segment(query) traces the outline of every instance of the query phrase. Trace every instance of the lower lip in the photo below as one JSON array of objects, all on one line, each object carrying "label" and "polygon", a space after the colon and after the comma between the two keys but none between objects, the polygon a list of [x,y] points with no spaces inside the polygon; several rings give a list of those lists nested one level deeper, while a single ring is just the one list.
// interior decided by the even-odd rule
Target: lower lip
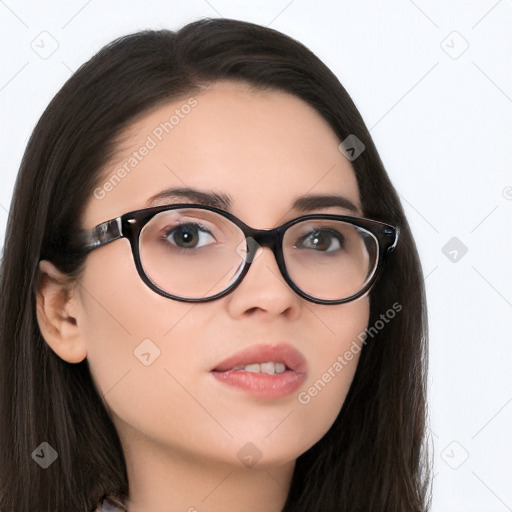
[{"label": "lower lip", "polygon": [[289,395],[298,389],[305,380],[305,375],[294,371],[288,370],[282,373],[272,375],[263,373],[249,372],[241,370],[230,370],[222,372],[214,371],[210,372],[216,379],[228,385],[241,390],[253,396],[268,399],[275,399],[284,397]]}]

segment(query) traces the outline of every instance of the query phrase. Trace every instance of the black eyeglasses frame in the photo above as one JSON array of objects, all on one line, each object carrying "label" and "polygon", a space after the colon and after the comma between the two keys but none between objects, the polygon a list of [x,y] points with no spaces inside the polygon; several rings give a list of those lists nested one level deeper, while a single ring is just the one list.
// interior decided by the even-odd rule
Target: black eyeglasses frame
[{"label": "black eyeglasses frame", "polygon": [[[213,206],[191,203],[177,203],[179,204],[161,205],[129,212],[118,217],[101,223],[90,230],[78,233],[72,245],[87,254],[118,239],[125,238],[129,241],[137,272],[144,283],[156,293],[167,298],[183,302],[198,303],[216,300],[232,292],[242,281],[249,269],[259,247],[267,247],[272,250],[282,276],[290,288],[300,297],[317,304],[332,305],[350,302],[364,295],[374,284],[382,270],[387,253],[393,250],[398,242],[399,228],[379,221],[361,217],[331,214],[308,214],[294,218],[275,228],[269,229],[253,229],[231,213]],[[235,281],[225,289],[211,296],[198,298],[186,298],[173,295],[162,289],[147,276],[141,261],[139,249],[139,239],[142,228],[158,213],[175,209],[200,209],[217,213],[232,222],[243,232],[248,243],[244,266]],[[292,281],[287,272],[282,247],[283,238],[287,229],[296,224],[308,220],[334,220],[343,221],[365,230],[374,235],[378,243],[378,253],[377,262],[372,276],[360,291],[345,299],[321,299],[308,294]]]}]

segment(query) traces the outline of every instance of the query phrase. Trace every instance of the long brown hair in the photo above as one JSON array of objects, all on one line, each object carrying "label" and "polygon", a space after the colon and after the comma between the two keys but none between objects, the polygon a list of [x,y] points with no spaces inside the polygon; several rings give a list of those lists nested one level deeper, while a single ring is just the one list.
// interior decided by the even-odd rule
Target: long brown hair
[{"label": "long brown hair", "polygon": [[[347,92],[329,69],[302,44],[274,30],[245,22],[226,19],[205,19],[188,24],[179,31],[145,31],[122,37],[104,47],[71,77],[47,107],[30,138],[17,179],[9,217],[0,277],[0,507],[1,512],[92,511],[102,495],[111,492],[125,498],[128,494],[127,472],[119,438],[96,390],[86,361],[72,365],[59,358],[43,340],[36,319],[37,262],[42,258],[49,259],[63,271],[72,274],[82,267],[85,259],[69,250],[69,237],[79,228],[80,218],[106,163],[115,151],[117,138],[138,115],[217,80],[242,80],[257,89],[288,91],[314,107],[342,141],[354,133],[366,148],[352,163],[359,187],[364,215],[400,227],[400,239],[370,295],[370,326],[396,302],[402,310],[364,345],[353,382],[340,414],[326,435],[298,459],[284,511],[422,512],[428,508],[429,474],[425,453],[427,325],[424,286],[418,253],[398,196],[389,179],[366,126]],[[58,452],[58,460],[45,470],[33,461],[32,453],[45,441]]]}]

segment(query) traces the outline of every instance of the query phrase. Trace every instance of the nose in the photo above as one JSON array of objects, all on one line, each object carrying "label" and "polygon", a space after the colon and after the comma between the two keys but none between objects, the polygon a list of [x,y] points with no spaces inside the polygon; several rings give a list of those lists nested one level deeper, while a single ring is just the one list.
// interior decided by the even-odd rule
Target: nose
[{"label": "nose", "polygon": [[263,319],[271,320],[273,318],[281,316],[289,320],[294,320],[299,317],[303,306],[301,298],[291,289],[283,278],[272,250],[267,247],[260,247],[246,275],[236,289],[226,297],[227,305],[230,315],[235,318],[239,318],[243,316],[259,316]]}]

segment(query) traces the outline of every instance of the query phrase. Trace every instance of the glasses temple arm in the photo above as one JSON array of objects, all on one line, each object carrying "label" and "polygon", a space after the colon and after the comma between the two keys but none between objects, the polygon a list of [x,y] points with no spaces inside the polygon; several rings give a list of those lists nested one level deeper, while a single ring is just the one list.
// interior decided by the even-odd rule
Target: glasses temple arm
[{"label": "glasses temple arm", "polygon": [[[389,246],[388,251],[390,251],[394,250],[397,244],[400,232],[400,230],[398,226],[395,226],[394,229],[394,238],[393,243]],[[389,236],[392,234],[389,232],[386,234]]]},{"label": "glasses temple arm", "polygon": [[82,248],[89,251],[97,248],[119,239],[123,237],[121,217],[107,221],[100,224],[88,231],[83,231],[78,234],[77,241]]}]

